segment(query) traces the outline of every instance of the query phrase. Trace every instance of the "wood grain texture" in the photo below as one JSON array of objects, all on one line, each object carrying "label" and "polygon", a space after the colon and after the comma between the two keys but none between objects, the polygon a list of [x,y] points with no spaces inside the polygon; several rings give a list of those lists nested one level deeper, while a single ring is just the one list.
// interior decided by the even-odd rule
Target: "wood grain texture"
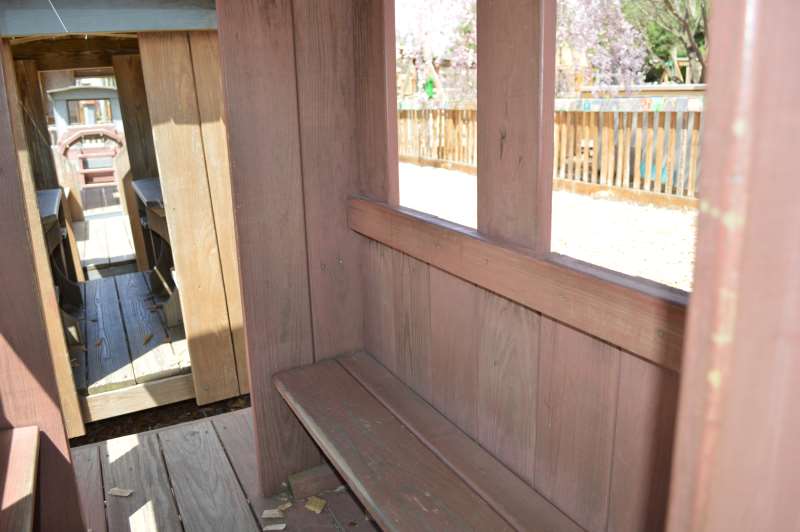
[{"label": "wood grain texture", "polygon": [[547,318],[542,316],[540,336],[540,355],[536,426],[535,488],[587,530],[600,531],[606,527],[620,363],[620,353],[618,349]]},{"label": "wood grain texture", "polygon": [[105,492],[103,484],[100,461],[100,445],[89,445],[72,449],[71,453],[80,495],[82,510],[86,529],[95,532],[107,532],[105,505]]},{"label": "wood grain texture", "polygon": [[614,444],[614,450],[608,532],[637,531],[657,531],[665,528],[675,418],[678,394],[678,377],[675,373],[658,367],[627,353],[621,352],[620,383]]},{"label": "wood grain texture", "polygon": [[480,345],[480,327],[478,303],[482,296],[480,288],[431,266],[430,271],[430,286],[431,346],[431,376],[434,384],[431,403],[451,421],[472,438],[478,440],[478,407],[479,387],[478,356]]},{"label": "wood grain texture", "polygon": [[[106,510],[109,530],[129,530],[133,532],[148,532],[154,530],[169,532],[183,531],[175,503],[170,488],[169,478],[162,458],[157,433],[145,433],[126,436],[109,440],[100,444],[101,467],[106,498]],[[115,487],[133,491],[128,497],[108,496],[108,491]]]},{"label": "wood grain texture", "polygon": [[537,372],[539,361],[539,341],[540,315],[508,300],[482,290],[478,307],[480,335],[478,359],[478,441],[486,449],[529,484],[534,485],[534,454],[536,443]]},{"label": "wood grain texture", "polygon": [[127,215],[138,271],[145,272],[149,270],[149,264],[147,247],[150,243],[145,240],[144,232],[141,224],[138,206],[137,197],[132,185],[134,179],[127,156],[127,148],[123,147],[115,160],[115,171],[118,181],[118,185],[123,212]]},{"label": "wood grain texture", "polygon": [[493,456],[465,434],[454,424],[444,416],[438,413],[366,353],[338,357],[343,367],[414,434],[513,526],[519,530],[576,531],[581,529]]},{"label": "wood grain texture", "polygon": [[544,252],[549,251],[550,227],[550,202],[554,84],[551,69],[555,46],[555,0],[490,0],[477,3],[478,44],[478,61],[482,66],[478,71],[478,162],[478,228],[484,234]]},{"label": "wood grain texture", "polygon": [[248,393],[249,381],[243,324],[240,282],[236,246],[229,160],[224,111],[224,102],[217,32],[190,32],[189,36],[200,120],[200,126],[206,163],[209,190],[213,211],[214,223],[219,250],[228,316],[236,362],[240,393]]},{"label": "wood grain texture", "polygon": [[207,420],[162,431],[158,435],[166,465],[169,471],[171,484],[180,513],[183,526],[186,530],[213,530],[258,531],[259,527],[231,466],[227,459],[211,422]]},{"label": "wood grain texture", "polygon": [[377,242],[365,239],[362,248],[363,289],[364,295],[365,348],[372,353],[393,373],[397,372],[395,311],[393,282],[394,262],[395,251]]},{"label": "wood grain texture", "polygon": [[762,4],[736,0],[715,5],[709,31],[719,36],[713,45],[718,49],[709,77],[708,105],[703,137],[697,253],[694,288],[688,318],[685,370],[682,374],[675,454],[673,462],[668,527],[669,531],[790,530],[800,522],[800,460],[800,424],[796,407],[800,393],[800,249],[797,245],[800,217],[795,196],[786,192],[794,179],[798,111],[792,104],[800,87],[800,75],[792,66],[800,50],[796,23],[800,10],[799,3],[785,0]]},{"label": "wood grain texture", "polygon": [[[349,222],[352,229],[368,237],[459,277],[632,352],[662,366],[673,369],[680,369],[685,313],[685,295],[648,283],[640,283],[630,280],[623,282],[624,278],[590,266],[564,266],[553,260],[543,259],[526,249],[502,244],[486,238],[471,230],[413,211],[353,198],[350,202]],[[367,339],[372,334],[368,328]]]},{"label": "wood grain texture", "polygon": [[310,366],[283,372],[275,377],[276,387],[310,433],[380,526],[385,530],[511,530],[506,522],[410,432],[383,406],[362,387],[334,360],[326,360]]},{"label": "wood grain texture", "polygon": [[87,282],[85,286],[87,367],[88,371],[87,389],[90,394],[103,392],[135,384],[135,380],[126,338],[125,328],[119,304],[119,298],[114,277],[97,279]]},{"label": "wood grain texture", "polygon": [[265,493],[274,493],[290,473],[302,470],[319,463],[318,451],[272,387],[270,378],[279,370],[310,363],[314,360],[303,201],[292,10],[290,0],[267,2],[248,1],[221,3],[218,7],[220,49],[226,105],[232,188],[243,302],[243,311],[262,487]]},{"label": "wood grain texture", "polygon": [[0,474],[2,490],[0,492],[0,530],[28,532],[33,530],[34,522],[39,446],[39,428],[34,426],[0,430]]},{"label": "wood grain texture", "polygon": [[[117,84],[118,95],[126,141],[126,148],[133,179],[152,178],[159,176],[146,91],[140,54],[119,54],[112,56],[113,69]],[[122,157],[121,152],[117,157]]]},{"label": "wood grain texture", "polygon": [[354,26],[355,80],[355,107],[358,118],[356,125],[356,137],[359,185],[361,194],[394,205],[399,204],[399,174],[398,161],[396,103],[397,95],[395,55],[395,0],[355,0],[353,4]]},{"label": "wood grain texture", "polygon": [[292,494],[295,499],[303,499],[313,495],[317,495],[324,491],[334,490],[343,484],[336,472],[327,464],[322,464],[304,471],[289,476],[288,483]]},{"label": "wood grain texture", "polygon": [[23,112],[25,134],[34,181],[37,190],[44,189],[58,188],[58,181],[52,154],[50,148],[50,138],[47,126],[47,121],[43,104],[42,90],[36,62],[32,60],[18,60],[14,62],[19,99]]},{"label": "wood grain texture", "polygon": [[220,258],[210,195],[190,49],[187,35],[182,33],[140,34],[139,43],[162,189],[176,272],[180,280],[181,304],[192,364],[198,404],[205,404],[239,394],[236,364],[230,329]]},{"label": "wood grain texture", "polygon": [[195,397],[194,383],[191,374],[185,374],[134,385],[81,397],[80,401],[82,414],[86,422],[96,421],[190,399]]},{"label": "wood grain texture", "polygon": [[38,294],[37,262],[28,227],[37,221],[28,214],[26,199],[34,196],[23,187],[10,116],[6,79],[15,74],[3,63],[0,73],[0,184],[4,193],[0,195],[0,249],[15,251],[4,254],[0,266],[0,300],[13,303],[13,312],[0,312],[0,429],[37,425],[41,432],[39,470],[41,474],[37,487],[38,501],[35,519],[42,530],[78,531],[82,528],[77,491],[59,401],[58,386],[48,339],[43,303]]},{"label": "wood grain texture", "polygon": [[319,2],[315,0],[294,0],[294,19],[299,119],[306,233],[315,354],[316,360],[363,348],[363,318],[358,236],[349,230],[347,223],[347,198],[359,192],[356,129],[354,54],[353,28],[354,24],[353,2],[346,0]]},{"label": "wood grain texture", "polygon": [[[58,307],[48,253],[41,224],[37,222],[28,224],[29,237],[32,246],[39,297],[43,308],[47,340],[53,365],[61,408],[68,438],[84,435],[85,431],[72,376],[70,357],[63,333],[63,326]],[[13,73],[13,62],[10,48],[5,40],[0,46],[4,71],[10,74],[5,76],[5,90],[8,106],[13,142],[16,152],[19,172],[18,176],[23,192],[23,198],[28,220],[38,220],[39,216],[30,156],[23,125],[24,117],[17,90],[16,77]]]}]

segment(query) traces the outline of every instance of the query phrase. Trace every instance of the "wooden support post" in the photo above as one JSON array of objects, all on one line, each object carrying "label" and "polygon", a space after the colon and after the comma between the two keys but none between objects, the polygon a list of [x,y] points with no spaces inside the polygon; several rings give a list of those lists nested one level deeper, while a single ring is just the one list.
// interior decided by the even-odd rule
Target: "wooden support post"
[{"label": "wooden support post", "polygon": [[36,60],[17,60],[15,64],[15,68],[27,144],[30,151],[30,159],[34,178],[37,190],[59,187],[56,171],[50,146],[50,140],[44,108],[41,87]]},{"label": "wooden support post", "polygon": [[686,347],[672,476],[668,528],[671,532],[769,530],[792,530],[800,520],[797,497],[800,492],[800,417],[796,414],[800,395],[800,258],[800,210],[791,191],[796,181],[796,160],[788,155],[796,150],[798,113],[795,103],[800,86],[800,73],[795,67],[800,45],[796,22],[800,17],[800,4],[792,0],[763,3],[735,0],[715,3],[709,32],[716,36],[714,66],[710,73],[707,112],[703,150],[698,243],[694,288],[689,309]]},{"label": "wooden support post", "polygon": [[478,92],[478,165],[478,228],[482,233],[544,252],[549,252],[551,193],[552,189],[555,17],[555,0],[515,0],[511,1],[483,0],[478,3]]},{"label": "wooden support post", "polygon": [[218,3],[219,36],[227,115],[233,203],[236,207],[236,232],[241,280],[245,336],[247,345],[261,485],[266,494],[275,493],[288,475],[319,464],[319,452],[273,387],[271,378],[276,371],[314,362],[304,212],[292,6],[290,0],[267,1],[243,0]]},{"label": "wooden support post", "polygon": [[[48,315],[52,310],[58,319],[58,310],[52,290],[52,281],[44,282],[45,272],[50,273],[45,264],[43,235],[30,229],[39,224],[32,180],[29,184],[20,170],[28,161],[19,160],[15,145],[23,135],[19,117],[12,118],[10,111],[16,108],[16,90],[10,51],[5,40],[0,45],[3,57],[0,73],[0,182],[3,192],[0,196],[0,249],[6,250],[0,263],[0,297],[8,307],[0,316],[0,429],[37,425],[41,431],[41,440],[36,511],[39,530],[85,531],[82,523],[77,488],[61,411],[61,375],[72,381],[68,358],[65,376],[58,365],[62,353],[57,353],[52,343],[56,335]],[[40,295],[48,286],[52,299],[44,299]],[[58,334],[65,346],[59,318]],[[68,404],[63,409],[68,414]]]},{"label": "wooden support post", "polygon": [[179,280],[184,325],[188,342],[198,404],[205,404],[237,395],[239,391],[235,357],[232,342],[217,238],[207,175],[207,169],[189,41],[186,33],[149,33],[139,35],[142,64],[153,131],[154,143],[158,156],[160,179],[176,272]]}]

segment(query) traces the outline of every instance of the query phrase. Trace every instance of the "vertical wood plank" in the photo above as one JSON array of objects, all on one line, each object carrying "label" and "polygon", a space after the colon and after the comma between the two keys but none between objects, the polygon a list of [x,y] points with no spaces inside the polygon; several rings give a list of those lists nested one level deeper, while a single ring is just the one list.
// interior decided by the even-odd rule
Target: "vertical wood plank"
[{"label": "vertical wood plank", "polygon": [[637,531],[643,532],[663,530],[665,525],[670,473],[673,432],[678,396],[678,376],[670,371],[656,366],[622,351],[620,370],[620,384],[615,435],[608,528],[608,532]]},{"label": "vertical wood plank", "polygon": [[365,239],[363,243],[363,256],[362,260],[364,283],[363,287],[364,293],[365,348],[393,373],[397,374],[397,352],[395,327],[395,306],[394,302],[395,294],[393,282],[394,274],[394,256],[397,252],[375,241]]},{"label": "vertical wood plank", "polygon": [[482,289],[479,302],[480,336],[478,361],[479,367],[479,403],[478,412],[479,434],[478,441],[531,486],[534,481],[534,455],[536,444],[536,402],[539,341],[540,315],[528,309]]},{"label": "vertical wood plank", "polygon": [[478,305],[481,289],[440,270],[430,267],[430,305],[432,338],[431,375],[434,384],[431,404],[473,439],[478,439],[478,368],[479,332]]},{"label": "vertical wood plank", "polygon": [[156,150],[176,272],[179,280],[183,317],[192,363],[192,372],[198,404],[205,404],[239,394],[235,359],[226,304],[219,250],[214,225],[213,209],[210,197],[198,106],[188,38],[185,33],[148,33],[139,35],[140,51]]},{"label": "vertical wood plank", "polygon": [[[16,149],[16,161],[9,160],[9,164],[17,164],[18,174],[8,173],[8,179],[18,178],[27,219],[34,221],[27,226],[33,254],[38,294],[42,306],[47,342],[55,376],[62,413],[68,438],[86,434],[75,387],[69,353],[63,331],[63,326],[56,297],[50,264],[42,228],[40,223],[30,156],[24,129],[24,116],[18,92],[11,49],[4,39],[0,44],[4,74],[5,101],[7,101],[11,132],[9,147]],[[6,191],[11,199],[12,187],[8,186]]]},{"label": "vertical wood plank", "polygon": [[244,320],[262,487],[265,493],[275,493],[289,474],[309,468],[320,461],[317,449],[272,386],[271,377],[277,371],[314,362],[314,352],[310,311],[306,245],[303,206],[292,6],[288,0],[265,3],[254,0],[221,3],[217,6],[220,48],[226,105],[233,200],[236,216],[236,231],[241,279]]},{"label": "vertical wood plank", "polygon": [[540,339],[540,356],[536,424],[535,488],[582,526],[591,531],[605,530],[610,488],[610,479],[620,363],[620,354],[618,349],[542,316]]},{"label": "vertical wood plank", "polygon": [[363,348],[363,317],[358,235],[349,230],[347,222],[347,199],[359,192],[356,136],[354,43],[353,36],[354,17],[352,1],[344,0],[321,2],[310,0],[294,0],[294,16],[300,133],[304,195],[315,356],[320,359]]},{"label": "vertical wood plank", "polygon": [[[653,154],[655,137],[656,123],[658,113],[649,112],[647,115],[647,127],[645,157],[645,173],[644,190],[651,190],[651,182],[654,183],[653,176]],[[653,192],[657,189],[652,188]]]},{"label": "vertical wood plank", "polygon": [[697,193],[697,183],[698,167],[700,140],[700,135],[701,113],[692,113],[692,118],[689,163],[689,173],[687,193],[688,197],[695,197]]},{"label": "vertical wood plank", "polygon": [[553,78],[548,66],[554,49],[554,2],[533,0],[496,1],[486,0],[477,4],[478,44],[478,115],[478,229],[485,234],[542,251],[549,251],[551,189],[550,162],[544,170],[539,165],[546,160],[552,162]]},{"label": "vertical wood plank", "polygon": [[25,132],[34,181],[37,190],[59,187],[53,156],[50,147],[50,139],[43,102],[43,95],[36,60],[18,60],[14,62],[17,81],[19,100],[21,106]]},{"label": "vertical wood plank", "polygon": [[642,176],[641,168],[642,156],[643,126],[645,117],[644,113],[636,113],[636,123],[634,161],[634,190],[641,190]]},{"label": "vertical wood plank", "polygon": [[224,292],[236,364],[240,393],[248,393],[249,381],[243,324],[239,271],[237,259],[228,147],[227,142],[218,38],[216,32],[190,32],[189,35],[201,130],[216,238],[219,251]]},{"label": "vertical wood plank", "polygon": [[658,193],[662,191],[662,180],[664,160],[665,127],[666,121],[666,113],[662,112],[656,113],[655,127],[657,128],[655,138],[655,157],[653,181],[653,191]]},{"label": "vertical wood plank", "polygon": [[106,532],[107,528],[106,518],[104,489],[101,471],[99,445],[89,445],[73,449],[71,453],[75,470],[86,529],[95,532]]}]

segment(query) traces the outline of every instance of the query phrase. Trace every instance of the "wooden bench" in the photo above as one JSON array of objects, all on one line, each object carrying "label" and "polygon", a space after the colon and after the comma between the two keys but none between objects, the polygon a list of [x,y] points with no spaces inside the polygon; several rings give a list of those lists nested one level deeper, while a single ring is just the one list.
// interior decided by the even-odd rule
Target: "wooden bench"
[{"label": "wooden bench", "polygon": [[33,530],[36,478],[38,457],[39,435],[38,426],[29,426],[4,430],[0,430],[0,531],[14,531],[24,532]]},{"label": "wooden bench", "polygon": [[312,437],[379,525],[385,530],[493,530],[578,531],[582,529],[366,353],[337,357],[280,373],[273,378],[277,389]]}]

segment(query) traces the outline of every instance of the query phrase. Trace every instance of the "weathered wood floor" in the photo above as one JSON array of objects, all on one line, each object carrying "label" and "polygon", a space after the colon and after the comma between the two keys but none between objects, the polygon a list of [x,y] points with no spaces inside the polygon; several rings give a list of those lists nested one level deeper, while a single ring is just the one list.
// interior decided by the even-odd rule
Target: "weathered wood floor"
[{"label": "weathered wood floor", "polygon": [[[264,525],[286,523],[286,531],[313,531],[378,530],[347,490],[327,492],[320,495],[328,503],[319,516],[305,509],[303,500],[294,501],[286,494],[266,498],[259,493],[251,409],[238,411],[148,432],[72,449],[72,453],[87,527],[94,532],[143,531],[260,531]],[[264,509],[274,509],[288,499],[294,504],[286,511],[286,519],[264,520],[260,518]],[[110,495],[112,487],[133,491],[126,497]]]},{"label": "weathered wood floor", "polygon": [[82,313],[79,317],[86,348],[72,350],[73,370],[77,389],[84,394],[95,394],[190,372],[190,359],[187,343],[182,326],[167,328],[156,299],[152,296],[147,275],[137,272],[87,281],[83,284],[85,305]]},{"label": "weathered wood floor", "polygon": [[83,267],[101,267],[123,262],[135,260],[135,253],[128,219],[119,206],[115,206],[88,210],[84,212],[86,221],[75,221],[74,226],[79,253]]}]

